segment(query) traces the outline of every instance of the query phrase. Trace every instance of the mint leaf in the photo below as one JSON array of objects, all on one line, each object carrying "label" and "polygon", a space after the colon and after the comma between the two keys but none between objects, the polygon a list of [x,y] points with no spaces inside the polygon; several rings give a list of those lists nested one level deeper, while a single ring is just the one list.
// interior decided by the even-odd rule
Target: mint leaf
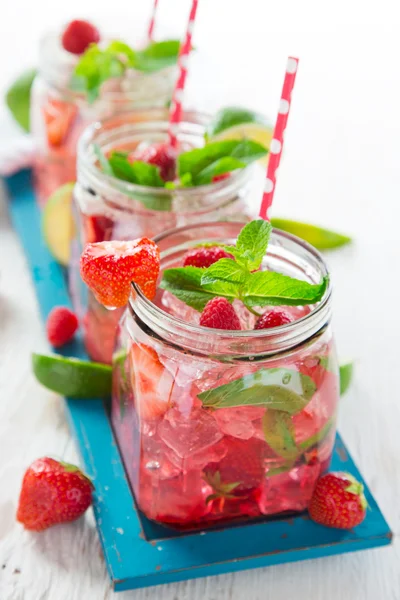
[{"label": "mint leaf", "polygon": [[353,374],[353,363],[348,363],[346,364],[340,365],[339,369],[340,373],[340,395],[344,395],[350,386]]},{"label": "mint leaf", "polygon": [[262,419],[262,426],[265,440],[270,447],[277,455],[287,459],[293,459],[300,453],[296,445],[294,435],[294,427],[289,414],[279,410],[274,410],[268,409],[265,413]]},{"label": "mint leaf", "polygon": [[117,152],[113,151],[108,159],[108,163],[112,170],[115,177],[138,185],[142,185],[148,187],[164,187],[164,182],[160,175],[159,169],[156,165],[146,163],[142,161],[138,161],[130,162],[126,153]]},{"label": "mint leaf", "polygon": [[245,264],[247,268],[251,271],[258,269],[266,253],[272,228],[269,222],[262,219],[259,219],[251,222],[244,226],[239,235],[236,244],[236,248],[235,257],[241,262]]},{"label": "mint leaf", "polygon": [[216,296],[222,296],[233,299],[240,297],[240,290],[244,283],[248,275],[246,271],[235,261],[228,258],[222,258],[206,269],[203,269],[203,275],[201,279],[201,287]]},{"label": "mint leaf", "polygon": [[247,165],[242,161],[232,157],[227,156],[219,159],[212,163],[204,169],[196,176],[195,181],[195,185],[203,185],[211,183],[214,177],[223,174],[228,173],[240,168],[242,168]]},{"label": "mint leaf", "polygon": [[305,440],[299,443],[299,447],[302,451],[306,451],[310,449],[314,446],[322,442],[331,431],[334,425],[335,417],[331,417],[327,422],[321,429],[311,436]]},{"label": "mint leaf", "polygon": [[329,279],[326,275],[320,284],[311,284],[305,281],[298,280],[272,271],[259,271],[261,272],[251,273],[246,281],[246,286],[243,292],[242,299],[244,303],[247,307],[262,307],[270,305],[304,305],[313,304],[321,300],[327,287]]},{"label": "mint leaf", "polygon": [[318,249],[323,250],[335,249],[344,245],[351,243],[351,238],[342,234],[310,224],[279,218],[272,218],[271,223],[273,227],[289,232],[303,239]]},{"label": "mint leaf", "polygon": [[167,290],[173,294],[179,299],[196,310],[202,311],[209,300],[213,298],[214,294],[210,293],[202,288],[201,279],[204,273],[204,269],[191,266],[186,267],[166,269],[163,274],[163,278],[160,284],[161,288]]},{"label": "mint leaf", "polygon": [[135,69],[149,73],[155,72],[173,65],[177,63],[178,55],[179,57],[180,44],[179,40],[166,40],[168,41],[156,42],[151,43],[143,50],[136,52],[132,65]]},{"label": "mint leaf", "polygon": [[6,103],[12,115],[17,122],[26,132],[30,132],[30,97],[32,84],[37,72],[38,71],[32,69],[25,72],[16,79],[9,88],[6,94]]},{"label": "mint leaf", "polygon": [[239,379],[210,390],[201,393],[197,396],[202,402],[204,407],[217,409],[238,406],[261,406],[286,412],[290,414],[295,414],[303,410],[317,389],[311,378],[296,371],[285,369],[261,369],[253,374],[246,375]]},{"label": "mint leaf", "polygon": [[244,141],[242,140],[230,140],[208,143],[202,148],[197,148],[181,154],[178,158],[178,174],[180,178],[188,173],[191,175],[194,184],[196,184],[196,178],[208,167],[220,159],[227,157],[233,157],[246,164],[248,164],[266,155],[268,151],[265,147],[251,140]]}]

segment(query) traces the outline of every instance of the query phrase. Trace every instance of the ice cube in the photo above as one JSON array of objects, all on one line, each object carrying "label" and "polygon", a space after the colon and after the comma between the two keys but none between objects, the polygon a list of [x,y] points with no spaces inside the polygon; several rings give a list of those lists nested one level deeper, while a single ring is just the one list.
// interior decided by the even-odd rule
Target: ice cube
[{"label": "ice cube", "polygon": [[222,432],[225,434],[241,439],[246,440],[250,439],[255,433],[255,429],[252,421],[259,419],[264,414],[265,409],[258,407],[240,407],[236,408],[232,407],[232,408],[219,409],[215,411],[214,415]]},{"label": "ice cube", "polygon": [[182,458],[186,458],[210,447],[220,440],[223,436],[214,417],[203,409],[196,408],[188,415],[183,413],[176,407],[169,410],[158,427],[158,433],[160,437],[176,454]]}]

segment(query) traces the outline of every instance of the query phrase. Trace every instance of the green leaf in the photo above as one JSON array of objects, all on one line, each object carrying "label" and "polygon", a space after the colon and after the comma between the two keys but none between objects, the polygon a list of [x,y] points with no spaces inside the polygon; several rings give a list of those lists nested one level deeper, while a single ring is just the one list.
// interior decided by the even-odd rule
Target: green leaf
[{"label": "green leaf", "polygon": [[97,144],[93,144],[93,149],[96,156],[98,160],[102,170],[106,175],[110,176],[114,176],[114,173],[112,168],[108,160],[102,151],[99,145]]},{"label": "green leaf", "polygon": [[269,222],[262,219],[258,219],[246,224],[241,231],[236,242],[236,250],[240,255],[240,260],[244,262],[249,270],[252,271],[259,268],[266,253],[272,228]]},{"label": "green leaf", "polygon": [[345,235],[310,224],[279,218],[272,218],[271,223],[273,227],[289,232],[303,239],[318,249],[323,250],[333,249],[351,243],[352,239]]},{"label": "green leaf", "polygon": [[344,395],[349,388],[352,380],[353,372],[353,368],[354,366],[352,362],[346,364],[340,365],[339,369],[340,373],[340,395]]},{"label": "green leaf", "polygon": [[288,472],[289,471],[294,467],[295,461],[296,460],[289,460],[288,462],[284,464],[279,467],[268,469],[267,473],[267,477],[273,477],[273,476]]},{"label": "green leaf", "polygon": [[195,185],[203,185],[208,184],[212,182],[213,178],[219,175],[231,172],[237,169],[242,168],[246,166],[244,162],[236,158],[227,156],[219,159],[212,163],[198,174],[195,180]]},{"label": "green leaf", "polygon": [[267,443],[277,455],[287,459],[294,459],[299,453],[294,437],[294,427],[289,414],[279,410],[272,410],[268,409],[265,413],[262,419],[262,425],[265,439]]},{"label": "green leaf", "polygon": [[12,115],[17,122],[26,132],[30,132],[30,97],[32,84],[37,72],[38,71],[32,69],[25,72],[16,79],[9,88],[6,94],[6,103]]},{"label": "green leaf", "polygon": [[251,140],[230,140],[208,143],[202,148],[197,148],[181,154],[178,158],[178,174],[180,178],[188,173],[191,175],[193,183],[196,185],[196,178],[208,167],[220,159],[227,157],[233,157],[246,164],[248,164],[266,155],[268,151],[265,147]]},{"label": "green leaf", "polygon": [[160,284],[161,288],[167,290],[173,294],[179,299],[196,310],[202,311],[209,300],[213,298],[214,294],[203,289],[201,285],[201,278],[204,273],[204,269],[192,266],[168,269],[164,271],[162,280]]},{"label": "green leaf", "polygon": [[248,375],[229,383],[201,393],[198,396],[204,407],[217,409],[238,406],[261,406],[286,412],[290,414],[295,414],[303,409],[307,404],[316,390],[316,386],[311,378],[296,371],[285,369],[261,369],[255,373]]},{"label": "green leaf", "polygon": [[164,182],[160,175],[159,168],[155,165],[140,161],[130,162],[127,154],[119,152],[112,152],[108,160],[109,165],[113,172],[115,177],[132,183],[148,187],[160,187],[164,188]]},{"label": "green leaf", "polygon": [[327,422],[321,429],[311,436],[305,440],[299,443],[299,447],[302,451],[306,451],[323,441],[330,432],[334,424],[336,418],[335,416],[330,418]]},{"label": "green leaf", "polygon": [[246,281],[246,286],[243,292],[243,302],[248,307],[261,307],[271,305],[304,305],[313,304],[321,300],[326,290],[329,280],[326,275],[320,284],[311,284],[305,281],[298,280],[272,271],[260,271],[255,273],[251,273]]},{"label": "green leaf", "polygon": [[215,296],[221,296],[232,299],[240,297],[240,290],[249,274],[234,260],[227,258],[222,258],[206,269],[203,269],[203,275],[201,279],[201,287]]},{"label": "green leaf", "polygon": [[178,55],[179,57],[180,44],[179,40],[168,40],[166,41],[150,43],[148,47],[143,50],[136,52],[134,61],[132,63],[133,67],[138,70],[149,73],[155,72],[173,65],[177,63]]}]

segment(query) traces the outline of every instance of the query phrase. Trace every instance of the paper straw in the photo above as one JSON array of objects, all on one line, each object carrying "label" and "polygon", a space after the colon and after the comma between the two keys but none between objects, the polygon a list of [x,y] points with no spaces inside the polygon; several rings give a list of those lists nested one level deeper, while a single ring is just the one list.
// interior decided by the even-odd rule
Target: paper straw
[{"label": "paper straw", "polygon": [[299,59],[290,56],[288,59],[278,113],[273,136],[270,146],[270,154],[266,174],[264,189],[259,215],[261,218],[269,220],[269,210],[272,204],[276,185],[277,170],[279,166],[284,142],[284,135],[287,124],[291,102],[291,97],[297,72]]},{"label": "paper straw", "polygon": [[155,25],[155,21],[157,10],[158,4],[158,0],[154,0],[151,18],[149,23],[148,32],[148,39],[150,42],[153,41],[153,34]]},{"label": "paper straw", "polygon": [[193,32],[198,3],[199,0],[193,0],[192,3],[187,29],[184,43],[181,46],[178,62],[179,74],[176,82],[172,100],[169,123],[169,142],[172,147],[177,147],[177,135],[182,114],[182,106],[184,90],[188,69],[188,61],[192,45],[191,43]]}]

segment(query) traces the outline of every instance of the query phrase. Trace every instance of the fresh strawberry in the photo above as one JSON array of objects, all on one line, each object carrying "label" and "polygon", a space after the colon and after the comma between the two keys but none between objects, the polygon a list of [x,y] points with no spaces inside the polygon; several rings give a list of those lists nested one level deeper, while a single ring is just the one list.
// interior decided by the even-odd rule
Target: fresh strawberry
[{"label": "fresh strawberry", "polygon": [[140,161],[158,166],[160,170],[160,176],[165,181],[171,181],[175,178],[176,172],[177,150],[164,143],[162,144],[152,145],[147,147],[142,150],[131,153],[128,160],[135,161]]},{"label": "fresh strawberry", "polygon": [[99,302],[108,308],[125,306],[129,299],[131,282],[135,282],[140,287],[147,298],[152,299],[155,293],[160,264],[158,248],[155,243],[147,238],[143,238],[132,241],[112,241],[87,244],[81,256],[80,265],[81,277],[93,292]]},{"label": "fresh strawberry", "polygon": [[217,329],[234,330],[240,330],[241,326],[240,321],[233,307],[226,298],[216,297],[208,301],[200,317],[200,325],[206,327]]},{"label": "fresh strawberry", "polygon": [[162,416],[171,407],[171,395],[174,384],[174,379],[168,370],[164,367],[160,361],[156,351],[152,348],[143,344],[133,344],[130,351],[131,371],[131,379],[134,396],[135,405],[139,418],[147,420],[155,419]]},{"label": "fresh strawberry", "polygon": [[224,439],[228,447],[228,451],[224,458],[218,463],[209,463],[204,469],[204,476],[207,482],[214,488],[216,496],[222,496],[226,498],[248,495],[260,485],[265,478],[264,458],[267,447],[265,443],[261,440],[253,438],[249,440],[242,440],[226,436]]},{"label": "fresh strawberry", "polygon": [[51,147],[58,147],[62,145],[66,139],[72,125],[75,120],[77,113],[77,107],[73,104],[54,99],[48,99],[47,103],[42,108],[46,131],[48,144]]},{"label": "fresh strawberry", "polygon": [[229,258],[233,259],[233,256],[225,251],[223,248],[217,246],[215,247],[200,247],[189,251],[185,256],[183,266],[193,266],[201,268],[207,268],[219,260],[223,258]]},{"label": "fresh strawberry", "polygon": [[213,176],[212,181],[214,183],[222,181],[227,179],[230,177],[230,173],[228,172],[229,173],[225,173],[218,175]]},{"label": "fresh strawberry", "polygon": [[308,508],[311,519],[320,524],[341,529],[351,529],[361,523],[364,519],[366,514],[367,504],[363,491],[363,485],[356,480],[353,476],[347,473],[339,472],[325,474],[318,480]]},{"label": "fresh strawberry", "polygon": [[45,457],[33,462],[27,470],[24,476],[21,489],[17,514],[17,520],[23,524],[26,529],[40,531],[57,524],[77,520],[92,503],[92,494],[93,486],[90,480],[75,466]]},{"label": "fresh strawberry", "polygon": [[49,313],[46,324],[47,337],[52,346],[59,347],[70,341],[78,328],[78,320],[75,314],[69,309],[65,307],[56,307]]},{"label": "fresh strawberry", "polygon": [[282,310],[274,310],[265,313],[256,321],[255,329],[266,329],[281,326],[292,322],[293,320],[289,314]]},{"label": "fresh strawberry", "polygon": [[89,22],[82,20],[74,20],[68,24],[63,33],[61,41],[64,49],[71,53],[79,55],[85,52],[89,45],[97,43],[100,41],[100,34],[97,28]]}]

